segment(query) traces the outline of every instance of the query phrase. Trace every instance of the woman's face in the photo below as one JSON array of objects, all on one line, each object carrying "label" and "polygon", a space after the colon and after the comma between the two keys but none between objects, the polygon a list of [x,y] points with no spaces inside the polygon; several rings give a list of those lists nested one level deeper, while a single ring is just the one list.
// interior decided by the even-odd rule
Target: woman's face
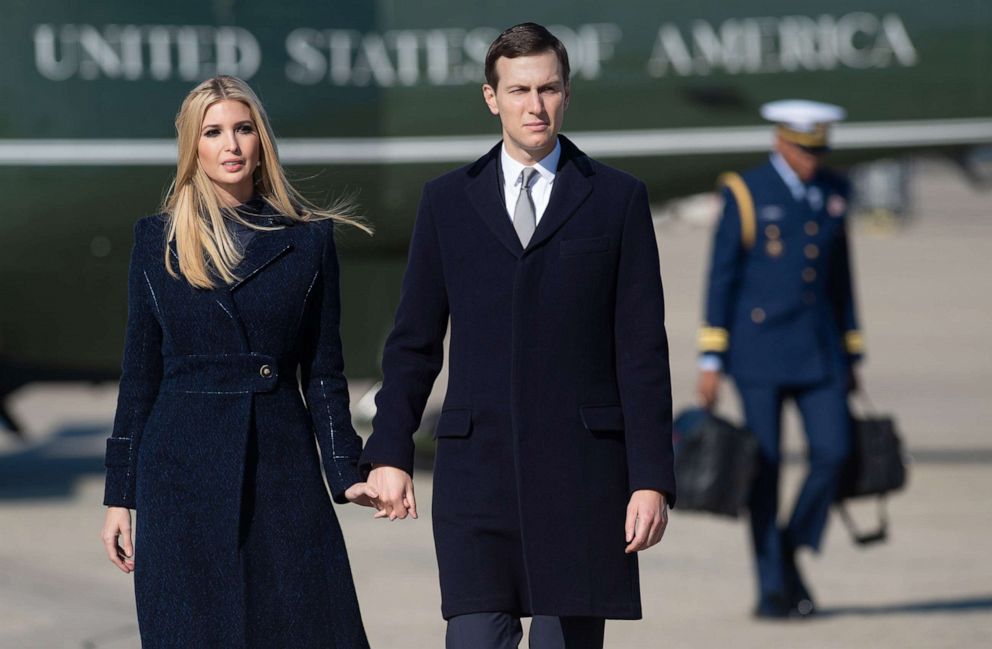
[{"label": "woman's face", "polygon": [[226,204],[235,205],[246,202],[253,194],[253,174],[259,163],[261,146],[257,130],[248,106],[237,100],[222,100],[210,106],[206,112],[201,126],[198,147],[198,158],[200,166],[213,183]]}]

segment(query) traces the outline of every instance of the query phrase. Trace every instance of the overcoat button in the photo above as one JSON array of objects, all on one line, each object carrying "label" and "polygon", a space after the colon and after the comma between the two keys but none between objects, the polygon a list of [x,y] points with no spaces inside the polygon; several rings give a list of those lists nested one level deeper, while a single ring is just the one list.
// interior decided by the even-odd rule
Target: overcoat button
[{"label": "overcoat button", "polygon": [[261,377],[266,378],[270,378],[272,375],[272,369],[268,364],[262,365],[259,371]]},{"label": "overcoat button", "polygon": [[814,244],[807,244],[804,249],[805,255],[808,259],[816,259],[819,255],[819,248]]},{"label": "overcoat button", "polygon": [[765,313],[763,309],[759,308],[754,308],[751,313],[751,318],[753,322],[760,324],[765,320]]},{"label": "overcoat button", "polygon": [[816,280],[816,270],[812,268],[808,267],[802,271],[802,276],[805,282],[810,283]]},{"label": "overcoat button", "polygon": [[804,227],[806,234],[810,236],[814,236],[818,233],[819,229],[818,223],[815,221],[807,221]]},{"label": "overcoat button", "polygon": [[770,239],[775,239],[779,238],[780,234],[780,230],[777,225],[772,224],[766,225],[765,231],[766,237]]}]

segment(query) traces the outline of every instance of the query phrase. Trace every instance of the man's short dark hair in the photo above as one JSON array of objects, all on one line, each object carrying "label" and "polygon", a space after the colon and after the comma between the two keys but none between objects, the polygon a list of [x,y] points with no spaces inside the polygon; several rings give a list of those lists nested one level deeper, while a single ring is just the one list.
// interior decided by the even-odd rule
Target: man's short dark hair
[{"label": "man's short dark hair", "polygon": [[564,84],[568,87],[570,70],[567,52],[560,40],[544,27],[536,23],[528,22],[516,25],[505,30],[491,44],[485,59],[485,78],[489,85],[496,89],[499,80],[496,70],[496,62],[500,57],[513,58],[541,54],[548,51],[554,52],[558,59]]}]

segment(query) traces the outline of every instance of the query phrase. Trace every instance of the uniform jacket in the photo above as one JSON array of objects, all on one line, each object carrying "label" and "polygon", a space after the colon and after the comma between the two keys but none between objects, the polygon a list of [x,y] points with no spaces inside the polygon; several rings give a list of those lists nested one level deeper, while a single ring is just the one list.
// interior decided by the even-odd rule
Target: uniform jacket
[{"label": "uniform jacket", "polygon": [[562,152],[550,202],[526,250],[521,247],[500,192],[499,144],[476,162],[429,182],[423,191],[394,328],[386,344],[374,429],[361,464],[382,463],[412,471],[414,433],[443,360],[443,341],[450,322],[449,381],[436,433],[433,517],[444,617],[483,611],[632,618],[641,614],[636,555],[624,555],[625,508],[632,491],[647,488],[676,494],[672,466],[670,377],[657,246],[643,183],[590,159],[563,137]]},{"label": "uniform jacket", "polygon": [[[338,268],[331,225],[327,222],[299,224],[254,235],[236,272],[240,281],[211,290],[197,289],[167,274],[163,260],[165,219],[156,215],[137,222],[129,278],[129,306],[122,379],[113,433],[107,444],[105,505],[137,508],[135,585],[140,629],[144,648],[367,647],[342,536],[323,482],[315,438],[323,458],[323,470],[335,500],[342,503],[345,489],[358,480],[357,463],[362,443],[351,427],[339,336]],[[263,225],[286,223],[267,206],[263,207]]]},{"label": "uniform jacket", "polygon": [[[863,352],[856,314],[846,228],[849,188],[845,179],[822,169],[806,187],[812,198],[797,201],[774,166],[769,163],[741,174],[754,203],[754,220],[750,226],[731,190],[724,190],[725,207],[714,236],[706,304],[705,323],[699,340],[702,353],[721,355],[724,369],[739,383],[790,385],[812,384],[843,373]],[[744,228],[753,228],[753,244],[749,244]]]}]

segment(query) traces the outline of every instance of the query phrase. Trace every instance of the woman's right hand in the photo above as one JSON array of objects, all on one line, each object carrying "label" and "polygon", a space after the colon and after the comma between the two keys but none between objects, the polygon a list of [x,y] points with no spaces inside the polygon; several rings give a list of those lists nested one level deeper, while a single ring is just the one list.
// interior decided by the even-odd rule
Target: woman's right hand
[{"label": "woman's right hand", "polygon": [[[110,561],[125,573],[132,573],[135,567],[131,523],[131,514],[129,508],[119,507],[107,507],[105,522],[101,536]],[[117,540],[122,537],[123,547]]]}]

